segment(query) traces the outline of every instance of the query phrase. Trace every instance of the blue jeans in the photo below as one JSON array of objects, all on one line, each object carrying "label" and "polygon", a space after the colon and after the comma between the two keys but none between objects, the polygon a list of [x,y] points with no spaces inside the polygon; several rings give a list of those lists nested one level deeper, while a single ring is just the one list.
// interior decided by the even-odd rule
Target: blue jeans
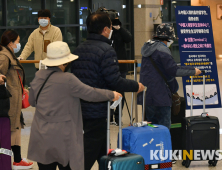
[{"label": "blue jeans", "polygon": [[145,111],[146,116],[147,120],[148,121],[153,123],[151,124],[157,124],[166,126],[169,130],[170,129],[171,123],[171,107],[169,106],[146,106]]}]

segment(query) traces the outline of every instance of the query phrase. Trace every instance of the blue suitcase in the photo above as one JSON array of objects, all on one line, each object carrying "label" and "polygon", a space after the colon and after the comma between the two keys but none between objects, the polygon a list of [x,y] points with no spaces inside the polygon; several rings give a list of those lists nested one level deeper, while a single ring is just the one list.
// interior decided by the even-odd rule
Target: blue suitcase
[{"label": "blue suitcase", "polygon": [[[123,129],[122,131],[122,135],[123,141],[122,140],[123,148],[123,149],[131,153],[138,154],[142,156],[144,158],[145,162],[145,170],[152,169],[154,169],[159,170],[157,169],[171,170],[172,168],[172,164],[170,156],[169,156],[172,149],[170,132],[169,131],[165,126],[159,125],[155,125],[159,127],[155,128],[149,126],[135,127],[131,126]],[[159,155],[161,149],[162,153],[162,161],[160,155],[160,153]],[[151,151],[153,153],[153,157],[151,153]],[[154,153],[157,152],[157,154]]]},{"label": "blue suitcase", "polygon": [[[172,162],[170,157],[169,154],[172,150],[171,137],[169,130],[164,126],[160,125],[156,125],[157,127],[158,128],[150,127],[151,126],[135,127],[131,126],[123,129],[122,132],[122,148],[128,152],[141,155],[144,158],[145,162],[145,170],[156,169],[156,170],[160,169],[171,170],[172,168]],[[146,86],[145,89],[143,93],[143,108],[142,118],[144,121],[145,113],[145,106],[146,90]],[[162,157],[160,157],[159,153],[160,149],[163,152]],[[156,151],[157,152],[156,159],[154,156]],[[153,156],[152,157],[151,152],[153,152]],[[132,118],[131,120],[131,125],[132,123]],[[153,157],[153,160],[150,159]],[[164,154],[168,154],[168,156],[166,155]]]},{"label": "blue suitcase", "polygon": [[[109,155],[104,156],[100,159],[99,168],[99,170],[143,170],[145,169],[144,164],[144,160],[142,156],[135,154],[125,154],[127,155],[119,156],[107,156]],[[108,154],[110,143],[110,102],[108,102],[108,106],[107,125],[107,152]],[[122,135],[121,119],[122,113],[122,102],[120,102],[119,107],[119,137],[123,136]],[[122,142],[121,137],[119,143],[119,148],[122,149]]]}]

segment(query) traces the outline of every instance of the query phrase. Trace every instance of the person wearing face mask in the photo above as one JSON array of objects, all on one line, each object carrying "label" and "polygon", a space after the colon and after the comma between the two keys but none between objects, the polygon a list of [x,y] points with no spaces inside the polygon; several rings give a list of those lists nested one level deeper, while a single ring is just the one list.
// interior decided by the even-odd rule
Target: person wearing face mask
[{"label": "person wearing face mask", "polygon": [[[79,45],[73,53],[79,56],[79,58],[72,62],[71,72],[84,83],[92,87],[117,91],[122,92],[139,92],[143,91],[144,87],[142,84],[135,81],[122,78],[119,71],[119,67],[117,55],[114,49],[111,45],[112,41],[110,39],[112,35],[112,26],[111,21],[108,14],[102,12],[98,13],[94,13],[88,16],[87,21],[87,25],[88,37],[86,41]],[[100,158],[107,153],[106,150],[106,130],[107,106],[107,102],[99,102],[95,103],[89,102],[85,100],[81,100],[81,105],[83,117],[84,141],[85,170],[90,170],[96,160],[99,162]]]},{"label": "person wearing face mask", "polygon": [[[32,32],[21,54],[18,59],[21,60],[25,60],[30,56],[33,51],[35,52],[35,60],[42,60],[46,58],[47,48],[48,45],[52,42],[58,41],[62,41],[62,35],[61,31],[58,27],[51,25],[50,21],[51,15],[50,11],[47,9],[43,10],[38,11],[38,21],[40,26]],[[39,64],[35,62],[35,66],[38,71],[39,68]]]},{"label": "person wearing face mask", "polygon": [[50,44],[47,48],[47,58],[42,61],[48,68],[48,69],[38,71],[35,76],[34,80],[29,84],[31,85],[30,92],[29,101],[32,106],[37,108],[35,114],[32,124],[28,152],[28,158],[37,162],[40,170],[56,170],[57,165],[60,170],[84,170],[84,159],[83,136],[82,112],[80,103],[80,99],[90,102],[102,102],[107,103],[107,101],[117,101],[122,95],[116,92],[104,89],[93,88],[81,82],[77,77],[70,73],[65,72],[66,69],[70,62],[78,59],[78,56],[71,54],[67,43],[58,41]]},{"label": "person wearing face mask", "polygon": [[[141,49],[142,59],[140,75],[140,82],[147,86],[146,96],[145,111],[147,121],[157,124],[163,125],[170,129],[171,123],[171,119],[172,93],[176,93],[179,87],[177,81],[175,77],[192,76],[201,74],[200,70],[196,68],[188,66],[177,66],[177,64],[174,60],[171,53],[169,47],[172,43],[175,38],[175,34],[174,29],[172,24],[168,23],[164,23],[157,26],[156,31],[154,35],[152,40],[148,40]],[[143,97],[140,93],[138,96],[138,103],[142,105],[143,101]],[[155,67],[153,63],[155,63],[156,66],[165,78],[168,83],[168,86],[164,79],[160,74]]]},{"label": "person wearing face mask", "polygon": [[[132,36],[130,32],[126,29],[122,27],[122,24],[120,20],[119,21],[118,13],[117,11],[112,9],[108,10],[104,7],[103,6],[99,8],[98,8],[96,12],[105,12],[109,11],[108,13],[112,23],[112,30],[113,30],[111,38],[112,42],[112,46],[115,50],[117,55],[118,60],[130,60],[130,56],[127,56],[126,51],[125,45],[128,43],[130,43],[132,40]],[[115,110],[111,110],[111,125],[115,125],[118,126],[119,124],[119,108],[118,106]],[[119,64],[119,68],[120,72],[122,78],[126,78],[126,77],[128,70],[128,65],[126,64]],[[122,104],[122,108],[124,107],[124,103],[125,97],[124,92],[120,92],[123,96]],[[115,116],[115,120],[114,118]]]},{"label": "person wearing face mask", "polygon": [[[22,83],[25,87],[25,74],[24,70],[22,66],[18,60],[15,55],[21,48],[21,46],[19,42],[20,40],[18,33],[13,30],[6,30],[2,35],[0,43],[0,74],[5,75],[7,78],[7,85],[6,87],[12,96],[11,98],[10,96],[10,109],[8,115],[10,116],[11,128],[11,148],[13,152],[14,156],[13,169],[31,169],[33,163],[21,158],[21,130],[24,126],[23,117],[21,112],[22,106],[22,95],[23,91],[20,79],[21,78]],[[29,91],[25,89],[26,93],[27,92]]]},{"label": "person wearing face mask", "polygon": [[[113,44],[112,45],[115,50],[117,54],[118,60],[130,60],[130,56],[127,56],[126,51],[125,45],[128,43],[130,43],[132,40],[132,36],[130,32],[124,28],[123,29],[122,24],[120,21],[118,17],[114,18],[111,18],[113,30],[113,33],[111,39],[113,42]],[[120,74],[121,72],[121,77],[126,78],[127,72],[129,71],[128,69],[128,65],[126,64],[119,64]],[[117,107],[114,113],[115,118],[115,122],[112,115],[111,117],[111,123],[112,123],[117,126],[119,125],[119,108]],[[122,107],[124,107],[124,98],[122,101]],[[120,93],[125,97],[123,92]],[[116,12],[114,9],[113,12]]]}]

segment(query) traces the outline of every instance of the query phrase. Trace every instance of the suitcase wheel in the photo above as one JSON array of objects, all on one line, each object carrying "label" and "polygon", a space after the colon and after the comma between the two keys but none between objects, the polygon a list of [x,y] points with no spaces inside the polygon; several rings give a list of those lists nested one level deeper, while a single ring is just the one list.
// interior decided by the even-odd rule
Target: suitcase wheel
[{"label": "suitcase wheel", "polygon": [[209,165],[216,166],[217,164],[217,160],[209,160],[208,163]]},{"label": "suitcase wheel", "polygon": [[183,162],[182,160],[182,164],[184,167],[186,163],[185,159]]},{"label": "suitcase wheel", "polygon": [[186,160],[185,167],[188,168],[189,168],[191,161],[190,160]]}]

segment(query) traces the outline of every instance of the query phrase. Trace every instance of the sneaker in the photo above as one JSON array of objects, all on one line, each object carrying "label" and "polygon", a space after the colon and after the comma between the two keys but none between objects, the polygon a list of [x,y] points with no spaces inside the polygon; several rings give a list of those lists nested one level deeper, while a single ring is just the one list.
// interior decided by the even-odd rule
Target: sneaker
[{"label": "sneaker", "polygon": [[172,164],[176,164],[177,160],[172,160]]},{"label": "sneaker", "polygon": [[113,125],[117,126],[117,123],[114,121],[113,121],[109,123],[111,124],[109,125]]},{"label": "sneaker", "polygon": [[[119,127],[119,122],[115,122],[117,127],[118,125]],[[123,126],[123,122],[121,122],[122,127]]]},{"label": "sneaker", "polygon": [[30,164],[31,165],[33,165],[33,162],[29,162],[26,158],[23,158],[23,162],[24,161]]},{"label": "sneaker", "polygon": [[17,163],[13,162],[13,170],[16,170],[25,169],[23,170],[27,169],[31,169],[33,164],[33,162],[28,162],[25,158],[20,161],[22,162]]}]

